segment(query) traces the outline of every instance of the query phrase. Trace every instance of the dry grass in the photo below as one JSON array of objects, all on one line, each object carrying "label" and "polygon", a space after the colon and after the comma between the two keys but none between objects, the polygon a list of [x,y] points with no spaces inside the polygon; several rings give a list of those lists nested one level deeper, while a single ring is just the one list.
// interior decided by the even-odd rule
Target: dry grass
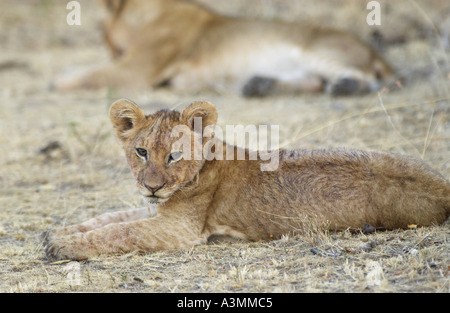
[{"label": "dry grass", "polygon": [[[225,94],[182,95],[163,90],[125,95],[105,90],[62,94],[48,91],[47,86],[53,76],[65,68],[93,64],[104,61],[108,56],[101,42],[94,2],[82,0],[82,27],[69,27],[65,22],[66,10],[60,1],[7,1],[0,2],[0,38],[2,45],[0,52],[0,255],[0,292],[119,292],[128,291],[175,292],[450,292],[449,225],[370,234],[317,231],[313,226],[301,237],[288,237],[274,242],[220,244],[143,255],[131,254],[96,258],[85,262],[49,263],[44,257],[38,235],[48,228],[80,222],[104,212],[141,206],[119,144],[113,137],[107,116],[108,105],[117,97],[129,96],[150,111],[163,107],[183,107],[197,98],[210,100],[218,106],[220,124],[279,124],[282,143],[290,147],[314,148],[343,147],[392,151],[424,159],[450,179],[450,127],[449,122],[450,88],[448,39],[445,35],[445,17],[449,17],[447,1],[399,1],[389,4],[381,31],[389,41],[384,52],[397,69],[409,74],[406,86],[383,91],[382,95],[348,98],[332,98],[323,95],[285,96],[251,100]],[[316,17],[344,28],[355,28],[363,37],[373,30],[365,24],[365,7],[360,8],[349,1],[301,1],[241,1],[216,1],[220,11],[275,18],[294,19]]]}]

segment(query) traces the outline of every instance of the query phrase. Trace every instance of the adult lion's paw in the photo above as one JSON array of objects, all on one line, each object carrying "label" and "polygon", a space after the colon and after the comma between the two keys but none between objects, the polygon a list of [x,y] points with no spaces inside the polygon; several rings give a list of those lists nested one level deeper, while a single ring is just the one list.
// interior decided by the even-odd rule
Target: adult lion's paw
[{"label": "adult lion's paw", "polygon": [[55,77],[49,86],[49,90],[64,91],[71,91],[81,89],[94,89],[99,88],[98,83],[92,76],[96,68],[92,67],[93,68],[67,70]]}]

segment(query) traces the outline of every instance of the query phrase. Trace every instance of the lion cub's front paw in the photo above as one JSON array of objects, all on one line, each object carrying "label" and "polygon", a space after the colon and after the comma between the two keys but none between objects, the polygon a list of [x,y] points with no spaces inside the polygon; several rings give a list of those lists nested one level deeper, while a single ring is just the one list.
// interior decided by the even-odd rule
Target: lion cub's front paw
[{"label": "lion cub's front paw", "polygon": [[44,246],[48,244],[48,242],[49,242],[56,238],[64,236],[65,234],[61,232],[62,233],[59,233],[59,229],[50,229],[41,233],[39,237],[40,240]]},{"label": "lion cub's front paw", "polygon": [[54,238],[47,241],[44,245],[44,250],[46,257],[50,260],[84,260],[91,256],[95,254],[92,250],[91,252],[88,247],[80,241],[80,234],[69,235],[69,236]]},{"label": "lion cub's front paw", "polygon": [[52,230],[47,230],[43,232],[42,232],[39,237],[39,239],[42,243],[44,246],[45,247],[50,240],[51,236],[52,238],[51,232],[52,234]]},{"label": "lion cub's front paw", "polygon": [[[48,238],[44,243],[44,250],[46,257],[50,260],[57,260],[70,259],[69,255],[71,254],[69,253],[68,253],[70,249],[70,244],[67,242],[62,238],[56,238],[49,240]],[[44,235],[47,234],[47,235],[51,232],[44,232],[43,236]]]},{"label": "lion cub's front paw", "polygon": [[45,245],[50,241],[51,241],[57,238],[63,237],[69,235],[75,234],[79,232],[85,231],[85,230],[76,225],[72,225],[74,226],[70,226],[53,229],[50,229],[41,233],[40,238],[41,242]]},{"label": "lion cub's front paw", "polygon": [[65,247],[56,241],[58,240],[53,240],[51,241],[47,241],[44,245],[44,250],[46,257],[50,260],[56,260],[65,259],[65,257],[59,252],[63,252],[65,251],[60,251]]}]

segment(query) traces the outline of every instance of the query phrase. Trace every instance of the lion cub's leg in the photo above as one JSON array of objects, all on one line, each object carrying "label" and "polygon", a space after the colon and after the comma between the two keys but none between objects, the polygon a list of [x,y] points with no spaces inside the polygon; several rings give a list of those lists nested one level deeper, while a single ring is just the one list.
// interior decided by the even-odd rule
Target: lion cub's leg
[{"label": "lion cub's leg", "polygon": [[148,218],[154,215],[155,211],[150,208],[145,207],[130,210],[106,213],[77,225],[73,225],[53,230],[45,231],[41,236],[42,240],[45,242],[52,240],[54,238],[60,237],[80,232],[85,232],[99,228],[112,223],[128,222],[141,219]]},{"label": "lion cub's leg", "polygon": [[202,236],[199,228],[186,222],[186,220],[176,216],[166,217],[158,216],[152,218],[122,223],[114,223],[85,232],[81,232],[52,239],[45,245],[45,252],[48,258],[53,259],[66,259],[81,260],[102,254],[123,253],[138,251],[150,251],[188,247],[206,242],[205,236]]}]

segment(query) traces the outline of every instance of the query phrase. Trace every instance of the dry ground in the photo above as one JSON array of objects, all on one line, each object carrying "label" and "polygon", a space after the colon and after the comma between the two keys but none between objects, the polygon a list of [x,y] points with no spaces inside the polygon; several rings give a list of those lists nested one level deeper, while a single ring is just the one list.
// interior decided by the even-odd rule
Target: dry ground
[{"label": "dry ground", "polygon": [[50,263],[44,257],[38,235],[46,229],[79,222],[102,213],[141,205],[119,144],[113,137],[107,116],[108,106],[118,97],[128,96],[150,111],[164,107],[182,108],[195,99],[206,99],[216,104],[219,112],[219,124],[280,124],[281,143],[289,147],[315,148],[342,147],[390,151],[422,158],[450,179],[450,125],[449,120],[450,90],[450,6],[447,1],[382,1],[382,25],[369,27],[365,21],[367,13],[364,1],[333,1],[229,0],[214,1],[214,8],[223,12],[273,19],[309,19],[353,31],[373,43],[374,30],[382,34],[381,48],[388,59],[407,79],[403,86],[391,86],[380,94],[349,98],[333,98],[323,95],[281,96],[250,100],[227,94],[175,94],[166,89],[137,94],[118,94],[112,90],[60,93],[49,91],[47,87],[53,77],[62,71],[107,61],[108,54],[102,43],[98,21],[98,8],[94,1],[81,1],[82,26],[66,25],[66,1],[38,0],[22,1],[2,0],[0,7],[0,292],[120,292],[127,291],[174,292],[450,292],[449,225],[369,234],[329,233],[312,230],[303,236],[262,243],[241,243],[201,246],[186,250],[167,251],[141,255],[132,254],[96,258],[85,262]]}]

